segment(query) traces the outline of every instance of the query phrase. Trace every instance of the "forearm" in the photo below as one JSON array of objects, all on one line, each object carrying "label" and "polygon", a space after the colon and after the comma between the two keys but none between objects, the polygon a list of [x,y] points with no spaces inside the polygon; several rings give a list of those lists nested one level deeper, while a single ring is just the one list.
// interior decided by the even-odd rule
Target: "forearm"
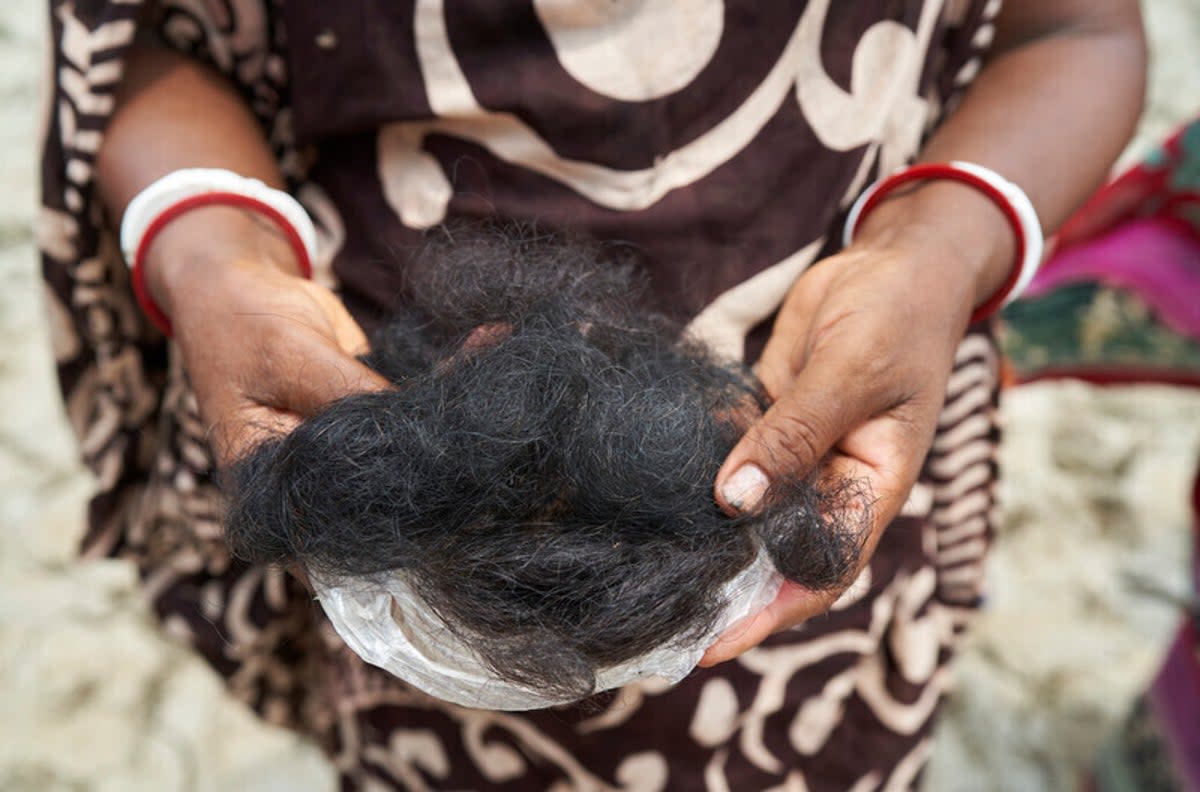
[{"label": "forearm", "polygon": [[[115,223],[135,195],[159,177],[181,168],[206,167],[227,169],[277,187],[284,185],[280,170],[256,121],[240,96],[222,77],[196,61],[167,49],[139,46],[131,52],[115,110],[97,159],[97,180],[100,196]],[[244,211],[220,207],[195,209],[168,225],[150,249],[146,279],[156,300],[171,314],[174,293],[188,275],[217,261],[262,260],[288,270],[295,266],[286,244],[272,228]]]},{"label": "forearm", "polygon": [[[1052,231],[1101,183],[1132,132],[1142,106],[1146,57],[1137,3],[1132,0],[1009,0],[999,20],[996,50],[960,106],[930,140],[918,159],[925,162],[964,160],[987,166],[1017,184],[1030,196],[1045,230]],[[862,232],[894,237],[900,224],[953,246],[972,273],[975,303],[981,302],[1002,284],[1013,261],[1013,235],[1003,217],[985,197],[962,185],[938,182],[881,205]]]}]

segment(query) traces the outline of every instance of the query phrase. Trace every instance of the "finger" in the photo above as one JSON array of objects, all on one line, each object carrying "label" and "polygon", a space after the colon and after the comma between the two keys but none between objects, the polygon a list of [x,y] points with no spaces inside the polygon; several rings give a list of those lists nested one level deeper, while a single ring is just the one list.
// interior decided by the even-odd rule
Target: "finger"
[{"label": "finger", "polygon": [[435,367],[435,372],[441,374],[460,364],[473,354],[495,346],[507,338],[513,330],[511,323],[494,322],[475,327],[452,355],[438,362]]},{"label": "finger", "polygon": [[734,658],[758,645],[770,635],[784,628],[793,626],[826,610],[836,597],[824,592],[814,592],[784,580],[774,600],[758,612],[750,615],[724,632],[706,651],[698,663],[698,667],[709,667]]},{"label": "finger", "polygon": [[[804,366],[808,356],[809,333],[813,330],[811,319],[818,311],[823,292],[817,280],[823,275],[819,270],[809,271],[802,275],[797,287],[790,291],[780,309],[767,342],[753,368],[755,374],[772,400],[777,400],[788,388],[796,372]],[[801,283],[809,288],[801,288]]]},{"label": "finger", "polygon": [[727,457],[716,479],[715,493],[718,503],[730,513],[753,510],[768,490],[772,481],[784,477],[800,477],[812,470],[826,453],[850,430],[891,406],[883,397],[885,391],[876,377],[865,376],[860,352],[845,356],[832,349],[821,356],[814,356],[764,416],[752,426]]},{"label": "finger", "polygon": [[287,434],[294,430],[301,420],[297,415],[250,403],[244,403],[239,407],[226,412],[223,417],[210,427],[209,443],[218,467],[224,467],[246,456],[262,443],[279,436]]},{"label": "finger", "polygon": [[839,443],[839,452],[830,461],[831,470],[834,474],[868,482],[875,498],[885,506],[897,498],[903,499],[916,481],[929,450],[936,424],[938,406],[925,406],[921,397],[915,397],[903,405],[866,421],[847,434]]},{"label": "finger", "polygon": [[279,374],[262,383],[255,393],[261,403],[293,412],[305,417],[311,416],[331,402],[352,394],[384,390],[391,386],[387,380],[362,363],[328,343],[314,343],[293,349],[288,359],[273,367]]},{"label": "finger", "polygon": [[785,361],[780,361],[776,359],[768,359],[765,354],[750,368],[771,401],[777,400],[786,391],[792,367]]},{"label": "finger", "polygon": [[713,644],[708,647],[696,665],[701,668],[707,668],[734,658],[759,644],[775,631],[776,621],[770,605],[748,616],[724,632]]},{"label": "finger", "polygon": [[334,317],[331,321],[335,335],[335,339],[340,349],[349,355],[356,357],[365,354],[369,351],[369,343],[365,333],[359,325],[346,313],[344,317]]},{"label": "finger", "polygon": [[343,351],[352,356],[364,355],[369,349],[369,344],[365,333],[336,295],[326,288],[310,281],[304,281],[302,285],[318,303],[328,318],[333,331],[335,342]]},{"label": "finger", "polygon": [[788,390],[796,371],[803,366],[797,362],[803,360],[802,341],[798,340],[785,341],[782,337],[772,337],[767,343],[756,363],[752,367],[752,371],[771,400],[777,400]]}]

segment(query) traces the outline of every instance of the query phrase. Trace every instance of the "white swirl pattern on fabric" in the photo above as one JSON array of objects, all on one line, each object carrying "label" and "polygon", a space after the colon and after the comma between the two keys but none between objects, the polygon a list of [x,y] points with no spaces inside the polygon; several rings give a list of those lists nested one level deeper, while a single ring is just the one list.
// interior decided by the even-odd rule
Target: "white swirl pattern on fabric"
[{"label": "white swirl pattern on fabric", "polygon": [[725,8],[722,0],[533,0],[533,6],[563,68],[576,80],[596,93],[627,102],[647,101],[668,95],[688,85],[710,61],[718,46],[723,30]]},{"label": "white swirl pattern on fabric", "polygon": [[919,76],[940,9],[937,3],[924,6],[916,34],[891,21],[877,23],[862,37],[855,52],[852,92],[843,91],[825,72],[819,57],[819,45],[831,0],[810,1],[775,66],[737,109],[699,137],[670,152],[663,152],[649,168],[623,171],[562,156],[524,122],[510,113],[489,111],[478,103],[450,43],[442,0],[417,0],[414,21],[416,49],[431,110],[439,117],[430,121],[400,122],[383,127],[378,140],[378,171],[388,203],[409,228],[428,228],[445,218],[451,192],[446,176],[420,148],[426,135],[437,132],[479,144],[498,158],[553,179],[599,205],[615,210],[632,211],[648,208],[672,190],[700,180],[743,150],[776,114],[792,87],[805,115],[821,142],[832,150],[845,151],[881,138],[881,166],[898,165],[914,153],[928,116],[928,104],[916,94]]}]

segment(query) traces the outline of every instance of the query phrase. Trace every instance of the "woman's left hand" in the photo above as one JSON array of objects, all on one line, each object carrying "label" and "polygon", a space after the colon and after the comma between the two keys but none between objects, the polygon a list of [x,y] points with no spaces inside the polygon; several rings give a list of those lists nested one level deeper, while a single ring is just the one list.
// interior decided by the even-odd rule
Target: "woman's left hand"
[{"label": "woman's left hand", "polygon": [[[957,346],[964,333],[976,296],[976,277],[952,244],[939,238],[935,230],[908,225],[902,232],[878,231],[816,266],[799,278],[784,301],[756,371],[774,403],[729,455],[717,478],[716,495],[725,510],[751,512],[775,479],[802,476],[820,464],[841,475],[866,482],[871,499],[870,529],[862,564],[866,564],[884,529],[899,512],[919,474],[932,440]],[[774,602],[750,620],[728,630],[705,654],[700,665],[709,666],[735,657],[772,634],[827,610],[842,591],[813,592],[786,582]]]},{"label": "woman's left hand", "polygon": [[[776,402],[733,451],[716,478],[717,498],[725,509],[752,508],[773,477],[802,475],[821,462],[870,483],[875,499],[868,550],[872,552],[885,526],[898,514],[919,472],[931,442],[955,350],[972,311],[1002,284],[1014,258],[1012,232],[999,212],[979,193],[955,183],[936,182],[882,203],[864,220],[856,244],[802,275],[786,298],[758,372]],[[1143,103],[1146,54],[1138,0],[1009,0],[1000,11],[988,60],[959,106],[924,144],[920,157],[923,162],[970,161],[989,167],[1024,188],[1046,229],[1054,229],[1100,183],[1132,132]],[[701,664],[710,665],[734,657],[777,630],[788,628],[828,608],[840,592],[813,594],[786,585],[773,604],[749,623],[734,627],[707,652]]]}]

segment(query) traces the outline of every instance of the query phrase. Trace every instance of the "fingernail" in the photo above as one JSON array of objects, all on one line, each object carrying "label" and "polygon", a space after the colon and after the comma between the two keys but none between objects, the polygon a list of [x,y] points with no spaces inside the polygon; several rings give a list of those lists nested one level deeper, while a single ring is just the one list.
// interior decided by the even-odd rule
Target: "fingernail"
[{"label": "fingernail", "polygon": [[753,510],[762,499],[769,485],[769,481],[766,475],[757,465],[747,464],[737,470],[726,482],[721,491],[724,498],[729,505],[740,511],[746,511]]}]

